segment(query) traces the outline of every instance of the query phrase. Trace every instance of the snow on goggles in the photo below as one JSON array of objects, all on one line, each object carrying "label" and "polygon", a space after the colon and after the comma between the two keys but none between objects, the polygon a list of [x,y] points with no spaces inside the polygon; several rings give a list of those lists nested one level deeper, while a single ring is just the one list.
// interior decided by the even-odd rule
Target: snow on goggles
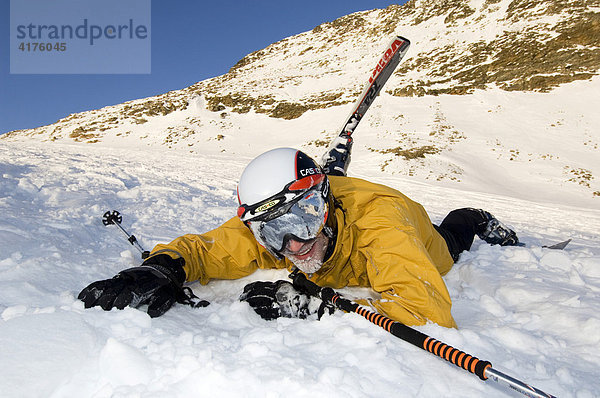
[{"label": "snow on goggles", "polygon": [[306,191],[312,188],[319,187],[322,189],[329,189],[324,187],[324,182],[326,178],[324,174],[314,174],[292,182],[285,187],[281,192],[253,205],[242,204],[238,207],[237,216],[245,223],[249,221],[266,221],[277,217],[282,214],[285,214],[291,205],[302,197]]},{"label": "snow on goggles", "polygon": [[[322,230],[326,222],[328,211],[327,199],[328,185],[324,175],[315,175],[294,182],[281,193],[258,204],[250,207],[240,206],[238,213],[240,217],[250,229],[259,243],[268,249],[276,253],[281,252],[290,238],[300,241],[307,241],[315,238]],[[291,192],[298,188],[300,195]]]},{"label": "snow on goggles", "polygon": [[315,189],[311,189],[299,200],[294,202],[286,213],[267,221],[249,221],[248,225],[259,243],[265,247],[279,253],[282,251],[290,238],[303,242],[316,238],[323,228],[326,222],[328,210],[327,203],[319,191]]}]

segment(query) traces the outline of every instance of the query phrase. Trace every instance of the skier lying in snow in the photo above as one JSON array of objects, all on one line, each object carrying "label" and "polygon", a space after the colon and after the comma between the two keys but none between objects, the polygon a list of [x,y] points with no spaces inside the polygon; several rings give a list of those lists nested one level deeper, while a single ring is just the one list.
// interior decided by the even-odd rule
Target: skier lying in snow
[{"label": "skier lying in snow", "polygon": [[[296,267],[318,285],[339,288],[347,286],[366,286],[381,294],[381,299],[358,301],[395,320],[408,325],[419,325],[431,321],[446,327],[457,327],[451,313],[451,299],[442,278],[451,268],[461,252],[470,249],[475,234],[490,244],[513,245],[519,243],[516,234],[500,223],[487,211],[468,208],[451,211],[439,226],[433,225],[423,207],[394,189],[355,178],[336,175],[327,176],[318,164],[303,152],[288,148],[279,148],[260,155],[245,168],[238,185],[239,214],[212,231],[199,235],[184,235],[167,244],[158,244],[141,266],[122,271],[112,279],[92,283],[78,295],[86,307],[99,306],[104,309],[147,306],[150,316],[161,316],[176,302],[181,301],[183,282],[197,280],[204,285],[212,279],[236,279],[249,275],[257,269],[286,268],[290,270]],[[320,300],[295,289],[288,281],[249,283],[239,299],[249,303],[259,315],[267,320],[281,316],[303,318],[325,309]]]}]

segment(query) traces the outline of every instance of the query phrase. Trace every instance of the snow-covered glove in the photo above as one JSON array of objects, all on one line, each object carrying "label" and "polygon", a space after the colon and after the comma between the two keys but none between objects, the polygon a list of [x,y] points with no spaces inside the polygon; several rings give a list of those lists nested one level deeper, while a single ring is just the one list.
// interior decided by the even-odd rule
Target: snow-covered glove
[{"label": "snow-covered glove", "polygon": [[350,136],[344,135],[340,135],[335,138],[331,144],[328,152],[324,154],[322,158],[323,169],[326,175],[346,176],[346,172],[350,162],[353,140]]},{"label": "snow-covered glove", "polygon": [[147,259],[141,266],[128,269],[120,272],[113,278],[94,282],[82,290],[77,297],[84,302],[85,308],[98,306],[107,311],[113,308],[122,309],[128,306],[136,308],[147,304],[147,313],[152,317],[162,316],[176,301],[196,307],[209,305],[207,301],[193,301],[195,297],[188,288],[187,292],[182,286],[185,280],[185,272],[183,268],[184,259],[172,259],[169,255],[161,254]]},{"label": "snow-covered glove", "polygon": [[316,314],[319,320],[326,311],[329,314],[333,313],[334,308],[328,305],[318,298],[310,296],[304,292],[298,290],[289,282],[282,280],[274,282],[259,281],[248,284],[244,287],[244,291],[240,297],[240,301],[246,301],[254,310],[259,315],[266,320],[272,320],[281,317],[305,319],[311,315]]}]

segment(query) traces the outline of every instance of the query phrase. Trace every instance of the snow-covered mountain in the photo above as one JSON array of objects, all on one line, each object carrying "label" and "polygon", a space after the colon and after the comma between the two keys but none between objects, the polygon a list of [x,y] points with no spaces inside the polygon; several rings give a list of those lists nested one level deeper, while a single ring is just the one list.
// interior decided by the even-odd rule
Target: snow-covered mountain
[{"label": "snow-covered mountain", "polygon": [[[354,172],[383,171],[457,187],[507,193],[538,200],[548,197],[548,191],[571,203],[596,207],[600,198],[600,163],[597,159],[600,98],[596,76],[600,67],[600,5],[599,1],[453,0],[413,0],[402,6],[355,13],[268,46],[243,58],[226,73],[181,90],[69,116],[52,125],[2,135],[2,139],[77,142],[109,146],[161,146],[199,153],[217,153],[225,151],[252,156],[277,145],[299,146],[318,157],[327,142],[336,134],[390,38],[398,33],[413,42],[407,55],[356,133]],[[520,182],[510,176],[525,167],[531,178]]]},{"label": "snow-covered mountain", "polygon": [[[139,255],[116,228],[101,224],[102,213],[117,208],[123,215],[123,225],[147,249],[186,233],[199,233],[216,227],[236,213],[236,181],[247,162],[258,153],[276,146],[297,146],[318,157],[339,128],[390,37],[399,33],[412,41],[409,53],[357,129],[350,174],[394,187],[424,205],[435,223],[455,207],[483,207],[513,227],[528,247],[497,247],[477,241],[444,278],[451,296],[458,330],[429,324],[416,329],[492,363],[494,368],[560,397],[594,398],[600,390],[600,284],[599,135],[598,18],[600,6],[597,1],[474,0],[470,2],[435,0],[353,14],[282,41],[245,57],[226,74],[171,93],[69,116],[53,125],[3,135],[0,143],[0,397],[359,397],[519,397],[399,340],[355,314],[336,313],[320,320],[279,319],[267,323],[237,298],[250,281],[287,279],[285,271],[261,271],[241,280],[189,284],[196,294],[212,304],[198,310],[178,305],[158,319],[130,307],[122,311],[85,310],[76,295],[87,284],[139,264]],[[574,239],[563,252],[541,247],[568,238]],[[342,289],[350,298],[373,295],[369,289]]]},{"label": "snow-covered mountain", "polygon": [[[248,159],[231,153],[182,155],[159,148],[104,148],[92,145],[7,142],[0,144],[0,392],[2,398],[41,397],[115,398],[136,397],[342,397],[361,398],[385,396],[414,397],[520,397],[490,381],[486,382],[395,337],[357,315],[337,313],[320,320],[281,319],[265,322],[238,298],[245,284],[257,280],[287,279],[287,271],[262,271],[240,280],[188,284],[198,296],[212,303],[202,310],[177,305],[161,317],[152,319],[144,312],[130,308],[106,312],[98,308],[86,310],[76,297],[79,291],[93,281],[108,278],[141,262],[139,255],[115,226],[105,227],[101,221],[103,212],[117,208],[123,216],[123,225],[147,249],[183,234],[207,231],[236,214],[235,184]],[[549,204],[472,191],[459,190],[376,172],[363,177],[401,190],[424,205],[435,223],[451,209],[463,206],[482,206],[513,226],[528,247],[494,247],[477,240],[445,278],[459,329],[447,329],[431,323],[416,329],[492,363],[494,368],[562,398],[594,398],[600,389],[597,369],[600,364],[600,256],[599,239],[600,211],[556,203]],[[568,237],[574,239],[565,251],[542,249],[541,244],[554,243]],[[373,293],[367,289],[342,289],[347,297],[370,297]],[[512,178],[527,179],[529,174],[522,172]]]}]

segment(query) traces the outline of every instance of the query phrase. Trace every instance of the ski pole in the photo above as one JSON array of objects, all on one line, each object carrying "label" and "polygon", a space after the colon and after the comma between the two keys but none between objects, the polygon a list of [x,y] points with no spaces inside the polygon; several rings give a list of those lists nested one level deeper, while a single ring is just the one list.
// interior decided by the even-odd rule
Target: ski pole
[{"label": "ski pole", "polygon": [[118,211],[114,210],[112,212],[108,211],[104,213],[102,221],[105,226],[113,224],[117,226],[127,237],[129,242],[140,251],[142,259],[145,259],[149,257],[150,252],[143,249],[133,234],[130,235],[121,225],[122,217]]},{"label": "ski pole", "polygon": [[555,398],[555,397],[525,383],[492,368],[492,364],[488,361],[481,360],[405,325],[382,315],[369,310],[352,301],[345,298],[331,288],[321,287],[309,280],[298,270],[294,270],[289,276],[297,288],[306,290],[311,296],[317,297],[343,311],[357,313],[376,325],[381,327],[393,335],[433,354],[455,365],[476,375],[482,380],[492,379],[496,382],[531,398]]}]

